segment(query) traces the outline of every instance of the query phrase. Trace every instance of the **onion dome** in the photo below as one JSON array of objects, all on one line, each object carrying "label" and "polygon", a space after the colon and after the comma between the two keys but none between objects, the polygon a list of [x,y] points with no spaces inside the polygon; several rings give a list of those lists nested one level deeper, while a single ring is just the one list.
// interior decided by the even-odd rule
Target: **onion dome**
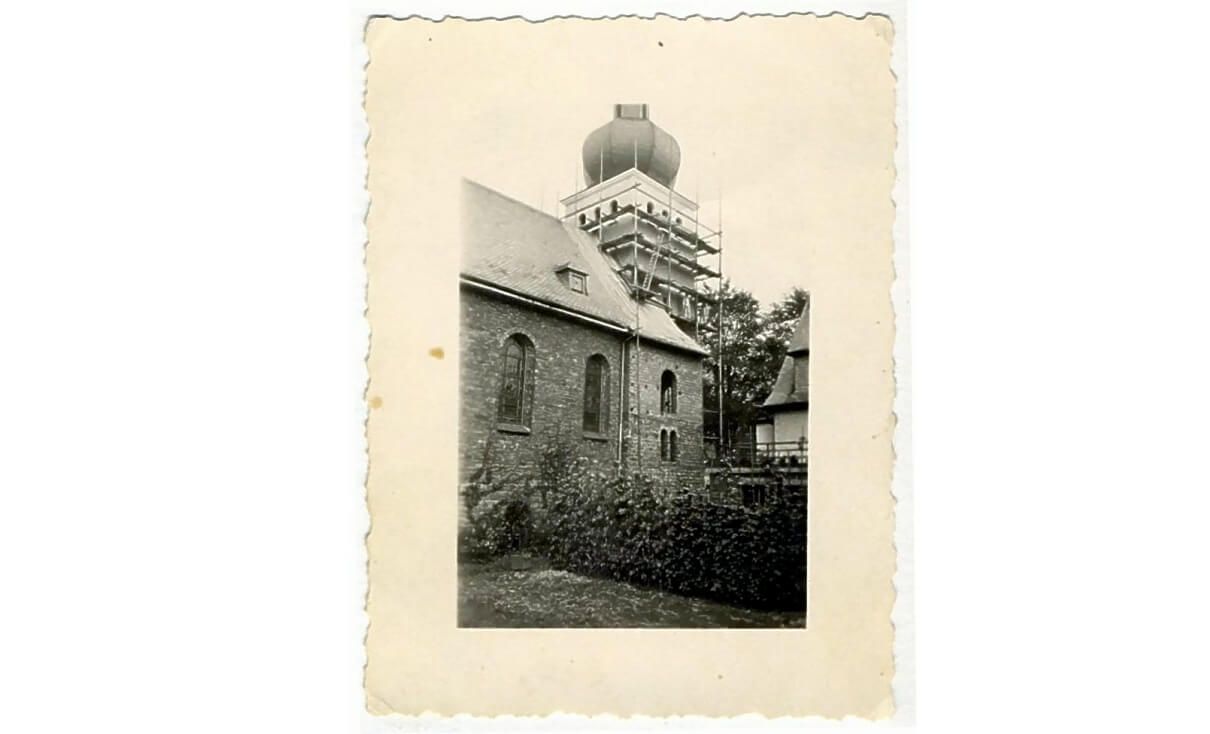
[{"label": "onion dome", "polygon": [[583,160],[588,186],[592,186],[635,167],[658,182],[670,188],[674,185],[680,162],[680,148],[673,136],[648,120],[648,104],[615,104],[613,121],[590,133],[583,145]]}]

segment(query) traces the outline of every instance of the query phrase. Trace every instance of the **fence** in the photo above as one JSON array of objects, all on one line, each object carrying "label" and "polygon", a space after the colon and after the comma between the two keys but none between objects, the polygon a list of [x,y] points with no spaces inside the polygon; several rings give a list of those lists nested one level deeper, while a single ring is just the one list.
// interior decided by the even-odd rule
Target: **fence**
[{"label": "fence", "polygon": [[708,465],[712,467],[724,466],[737,467],[755,467],[776,466],[789,468],[806,466],[807,444],[805,439],[791,441],[749,442],[727,447],[722,451],[707,451]]}]

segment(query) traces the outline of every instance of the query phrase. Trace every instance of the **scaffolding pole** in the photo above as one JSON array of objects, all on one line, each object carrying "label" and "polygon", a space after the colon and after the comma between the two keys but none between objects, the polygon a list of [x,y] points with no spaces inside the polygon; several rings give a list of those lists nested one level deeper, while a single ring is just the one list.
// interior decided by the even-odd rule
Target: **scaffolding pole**
[{"label": "scaffolding pole", "polygon": [[[598,248],[603,242],[604,227],[600,209],[600,203],[604,200],[599,190],[597,204],[595,213],[597,222]],[[603,161],[604,149],[601,150],[600,157],[598,186],[603,182]]]},{"label": "scaffolding pole", "polygon": [[724,437],[724,386],[723,353],[724,311],[723,250],[722,232],[723,228],[723,217],[722,194],[720,189],[719,200],[719,231],[718,254],[718,333],[717,337],[718,401],[718,422],[719,426],[718,443],[719,458],[722,457]]},{"label": "scaffolding pole", "polygon": [[[638,293],[635,293],[635,330],[634,369],[636,424],[636,464],[637,472],[642,473],[642,437],[643,433],[641,403],[641,379],[640,375],[641,363],[641,343],[640,304]],[[637,266],[635,270],[637,275]]]},{"label": "scaffolding pole", "polygon": [[[693,303],[693,311],[694,341],[700,343],[700,311],[701,303],[700,299],[696,297],[696,283],[694,284],[695,296]],[[693,212],[694,222],[694,236],[696,242],[699,229],[698,225],[700,218],[698,209],[696,207]],[[698,181],[695,186],[694,200],[695,206],[700,206],[700,181]]]},{"label": "scaffolding pole", "polygon": [[[635,304],[635,332],[634,367],[633,371],[635,391],[635,401],[636,471],[641,474],[642,468],[642,427],[640,365],[641,355],[640,302],[639,304],[638,279],[639,261],[637,252],[638,246],[638,203],[636,199],[632,216],[632,241],[633,285],[632,294]],[[637,138],[634,142],[634,168],[637,169]]]},{"label": "scaffolding pole", "polygon": [[[632,262],[633,266],[632,279],[632,294],[637,300],[638,294],[638,265],[639,261],[637,252],[638,244],[638,210],[639,206],[637,198],[633,203],[632,222]],[[633,142],[634,150],[634,168],[637,169],[637,139]],[[636,336],[638,327],[638,312],[636,307]]]},{"label": "scaffolding pole", "polygon": [[[673,197],[673,189],[671,183],[669,186],[669,199],[667,219],[668,226],[665,245],[671,252],[672,244],[672,225],[674,216]],[[667,275],[668,285],[666,289],[665,299],[667,311],[671,312],[672,308],[672,271],[671,264],[672,260],[670,256],[667,260]]]},{"label": "scaffolding pole", "polygon": [[[649,264],[648,272],[643,287],[644,292],[650,291],[658,264],[659,257],[665,248],[671,248],[671,233],[673,190],[669,187],[669,200],[668,209],[666,214],[668,222],[668,229],[664,242],[656,242],[656,247],[652,254]],[[671,282],[671,257],[668,257],[669,263],[668,271],[669,273],[669,282]],[[666,300],[666,305],[670,306],[670,296]]]}]

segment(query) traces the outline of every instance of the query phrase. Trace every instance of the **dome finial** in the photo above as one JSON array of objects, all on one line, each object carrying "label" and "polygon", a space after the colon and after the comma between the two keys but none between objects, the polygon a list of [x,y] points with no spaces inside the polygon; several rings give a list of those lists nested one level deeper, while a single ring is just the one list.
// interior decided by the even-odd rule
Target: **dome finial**
[{"label": "dome finial", "polygon": [[680,149],[675,139],[648,119],[649,107],[646,103],[620,103],[614,105],[614,119],[591,133],[585,141],[582,152],[586,180],[591,187],[631,169],[635,168],[667,187],[674,186],[680,162]]}]

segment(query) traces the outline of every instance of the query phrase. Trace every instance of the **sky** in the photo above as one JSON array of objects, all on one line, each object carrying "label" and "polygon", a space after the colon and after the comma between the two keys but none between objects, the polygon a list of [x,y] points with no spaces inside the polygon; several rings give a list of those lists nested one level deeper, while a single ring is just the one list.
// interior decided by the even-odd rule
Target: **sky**
[{"label": "sky", "polygon": [[[701,225],[718,230],[721,216],[724,243],[723,270],[736,286],[752,292],[763,304],[779,298],[795,286],[806,286],[775,252],[795,240],[795,234],[778,227],[785,218],[773,210],[778,200],[778,186],[788,186],[786,164],[774,151],[755,146],[745,150],[721,141],[707,121],[693,119],[693,111],[673,101],[661,105],[657,96],[635,92],[609,96],[601,95],[583,104],[569,104],[557,119],[544,119],[537,130],[525,130],[532,117],[520,115],[506,128],[518,133],[498,140],[499,152],[482,158],[465,175],[548,213],[561,214],[558,200],[584,188],[581,148],[586,135],[612,118],[613,103],[645,102],[650,105],[650,119],[678,139],[682,157],[675,190],[698,203]],[[738,156],[744,165],[737,165],[732,159]]]},{"label": "sky", "polygon": [[[657,21],[640,26],[603,24],[591,35],[561,32],[561,25],[532,28],[525,52],[506,44],[519,36],[486,31],[475,41],[475,63],[489,63],[493,78],[477,80],[472,104],[457,96],[458,145],[448,154],[457,157],[460,174],[553,214],[559,199],[583,188],[581,148],[587,134],[610,121],[615,103],[648,103],[650,119],[676,138],[682,153],[676,190],[700,203],[703,224],[715,228],[721,214],[724,233],[724,275],[768,305],[796,287],[811,288],[812,261],[820,248],[849,246],[843,240],[865,213],[852,209],[854,178],[870,160],[885,161],[888,157],[863,142],[871,136],[859,128],[869,119],[889,119],[869,109],[873,97],[853,87],[863,78],[848,68],[845,49],[837,49],[819,24],[767,24],[763,33],[720,33],[720,25],[698,20],[672,28]],[[434,25],[430,42],[441,43],[443,28]],[[468,43],[465,26],[458,43]]]}]

